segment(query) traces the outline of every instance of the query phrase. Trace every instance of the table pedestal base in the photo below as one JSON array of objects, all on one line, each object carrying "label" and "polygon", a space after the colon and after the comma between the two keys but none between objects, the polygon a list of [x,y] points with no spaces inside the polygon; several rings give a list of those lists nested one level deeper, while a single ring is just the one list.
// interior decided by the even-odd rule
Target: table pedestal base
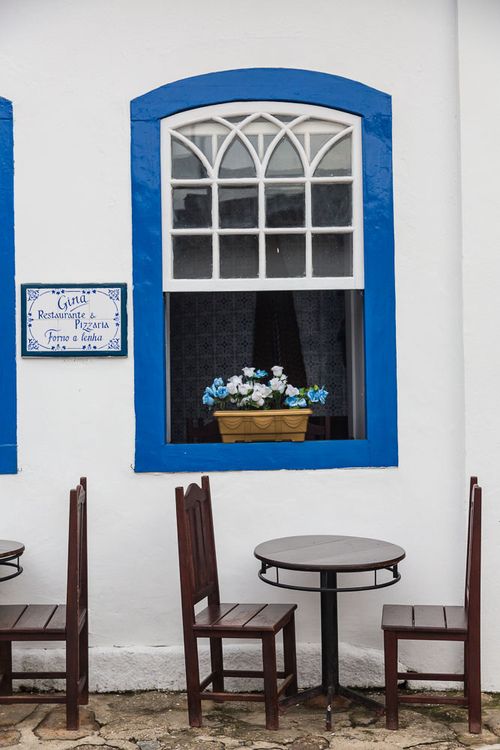
[{"label": "table pedestal base", "polygon": [[321,632],[322,654],[322,684],[318,686],[305,690],[295,696],[286,697],[279,705],[285,707],[309,700],[319,695],[325,695],[327,698],[325,724],[327,731],[332,729],[332,706],[334,697],[338,695],[358,704],[382,714],[385,709],[384,705],[358,692],[343,686],[339,682],[338,612],[337,605],[337,573],[323,570],[320,574],[321,582]]}]

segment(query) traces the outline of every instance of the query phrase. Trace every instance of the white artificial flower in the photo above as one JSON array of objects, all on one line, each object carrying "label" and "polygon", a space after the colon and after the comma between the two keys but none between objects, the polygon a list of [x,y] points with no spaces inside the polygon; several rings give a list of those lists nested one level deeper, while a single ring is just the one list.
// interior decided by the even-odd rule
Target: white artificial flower
[{"label": "white artificial flower", "polygon": [[244,367],[242,371],[243,371],[244,376],[248,378],[254,377],[255,373],[255,367]]},{"label": "white artificial flower", "polygon": [[283,367],[279,366],[273,366],[271,369],[274,376],[276,377],[280,377],[283,373]]},{"label": "white artificial flower", "polygon": [[299,389],[295,387],[290,384],[288,384],[286,388],[286,395],[289,396],[295,396],[299,395]]},{"label": "white artificial flower", "polygon": [[254,402],[259,406],[263,406],[264,404],[264,399],[259,392],[255,391],[254,390],[251,397]]},{"label": "white artificial flower", "polygon": [[241,382],[242,384],[242,377],[240,376],[236,376],[236,375],[229,378],[228,383],[233,383],[237,385],[239,385]]},{"label": "white artificial flower", "polygon": [[279,393],[283,393],[285,389],[286,385],[281,378],[277,377],[276,377],[270,380],[270,386],[273,392],[274,391],[278,391]]},{"label": "white artificial flower", "polygon": [[252,389],[252,385],[248,383],[240,383],[238,386],[238,390],[241,395],[245,396],[249,394]]},{"label": "white artificial flower", "polygon": [[234,382],[230,381],[228,381],[227,385],[227,389],[230,395],[235,395],[238,391],[238,384]]}]

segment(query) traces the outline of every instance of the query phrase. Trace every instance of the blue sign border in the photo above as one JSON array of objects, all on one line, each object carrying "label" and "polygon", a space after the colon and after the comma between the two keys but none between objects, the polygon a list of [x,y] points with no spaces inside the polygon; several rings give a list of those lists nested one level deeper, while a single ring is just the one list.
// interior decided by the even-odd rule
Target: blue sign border
[{"label": "blue sign border", "polygon": [[[20,285],[21,295],[21,353],[23,357],[106,357],[127,356],[128,352],[127,301],[127,283],[70,283],[66,284],[32,283],[24,283]],[[94,289],[96,288],[120,288],[121,294],[120,314],[121,318],[121,346],[120,350],[54,351],[27,350],[27,309],[26,290],[31,289]]]},{"label": "blue sign border", "polygon": [[[133,100],[131,104],[131,155],[133,238],[134,348],[136,432],[135,472],[191,472],[245,470],[310,469],[398,466],[393,199],[392,172],[392,111],[390,95],[355,81],[316,71],[279,68],[251,68],[211,73],[181,80],[162,86]],[[360,115],[362,119],[365,290],[365,358],[367,438],[363,440],[307,441],[302,443],[196,444],[166,444],[166,373],[162,259],[160,140],[161,119],[185,110],[233,101],[269,101],[297,102],[328,107]]]}]

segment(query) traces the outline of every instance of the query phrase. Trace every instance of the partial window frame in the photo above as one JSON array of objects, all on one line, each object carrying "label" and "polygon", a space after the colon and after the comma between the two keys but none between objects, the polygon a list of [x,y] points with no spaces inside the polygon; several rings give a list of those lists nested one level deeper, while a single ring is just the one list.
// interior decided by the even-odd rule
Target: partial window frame
[{"label": "partial window frame", "polygon": [[13,142],[13,116],[12,103],[8,100],[0,97],[0,274],[0,401],[2,413],[0,419],[0,474],[13,474],[17,472],[16,375],[15,294],[14,216],[14,181]]},{"label": "partial window frame", "polygon": [[[284,101],[281,107],[279,102],[235,102],[184,111],[168,118],[163,118],[161,124],[162,178],[162,213],[163,271],[165,291],[238,291],[275,289],[363,289],[363,226],[361,121],[359,117],[348,113],[332,110],[327,116],[324,109]],[[332,138],[339,140],[350,136],[352,143],[352,174],[346,177],[316,177],[313,172],[332,145],[328,142],[318,150],[311,169],[308,163],[304,163],[304,176],[298,178],[268,177],[265,173],[269,157],[269,151],[263,161],[254,153],[257,170],[256,177],[224,178],[210,175],[210,163],[200,151],[198,156],[209,174],[205,179],[174,179],[170,177],[171,168],[170,133],[199,121],[212,120],[246,114],[245,119],[259,119],[261,111],[269,115],[271,110],[278,110],[285,114],[299,117],[307,123],[308,119],[330,119],[334,124],[343,125],[345,129]],[[266,235],[287,233],[297,234],[306,237],[306,272],[304,276],[278,278],[262,275]],[[220,229],[216,217],[218,211],[217,192],[225,185],[234,186],[238,184],[257,186],[259,193],[259,222],[254,228],[240,229]],[[219,239],[223,234],[230,235],[238,234],[259,236],[260,273],[257,277],[239,278],[223,278],[218,275]],[[176,279],[173,273],[173,236],[202,235],[214,237],[214,261],[212,278]],[[269,228],[265,222],[265,189],[269,184],[305,184],[305,221],[303,227]],[[352,220],[350,226],[322,226],[313,224],[311,214],[311,185],[321,184],[346,183],[352,187]],[[353,271],[351,276],[314,276],[312,268],[312,235],[331,234],[350,234],[353,239]],[[189,185],[210,187],[212,196],[212,225],[206,228],[174,229],[172,213],[172,188]],[[232,126],[236,129],[228,136],[229,143],[234,142],[232,135],[240,130],[241,122]],[[279,133],[273,139],[279,143]]]},{"label": "partial window frame", "polygon": [[[386,94],[354,81],[318,72],[286,69],[246,69],[207,74],[171,83],[131,101],[131,139],[134,299],[135,406],[136,422],[135,472],[303,469],[396,466],[398,461],[395,323],[394,257],[392,175],[391,98]],[[310,441],[302,443],[200,444],[166,444],[166,361],[163,298],[160,140],[162,119],[186,110],[234,101],[280,101],[323,106],[362,117],[364,265],[365,289],[365,358],[367,439],[360,440]]]}]

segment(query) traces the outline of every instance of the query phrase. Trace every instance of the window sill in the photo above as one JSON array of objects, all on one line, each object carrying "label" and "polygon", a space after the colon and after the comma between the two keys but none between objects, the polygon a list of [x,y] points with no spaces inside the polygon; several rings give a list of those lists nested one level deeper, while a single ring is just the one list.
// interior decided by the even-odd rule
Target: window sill
[{"label": "window sill", "polygon": [[308,441],[301,443],[276,443],[224,444],[220,443],[208,444],[165,444],[154,447],[137,447],[135,469],[136,473],[151,472],[188,472],[274,470],[304,470],[369,467],[398,466],[397,442],[387,440],[383,442],[371,440],[336,440],[334,441]]}]

